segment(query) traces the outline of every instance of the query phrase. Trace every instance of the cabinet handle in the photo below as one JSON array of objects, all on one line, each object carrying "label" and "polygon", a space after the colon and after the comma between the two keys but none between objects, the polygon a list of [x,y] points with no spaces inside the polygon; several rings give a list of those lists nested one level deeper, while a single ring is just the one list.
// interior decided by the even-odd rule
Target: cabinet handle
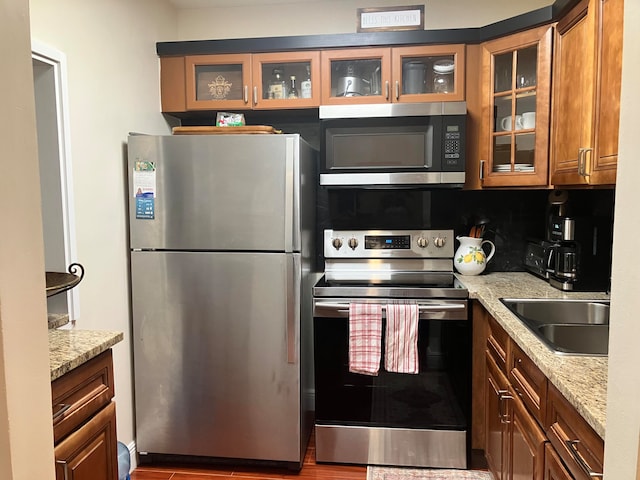
[{"label": "cabinet handle", "polygon": [[484,179],[484,168],[485,160],[480,160],[479,173],[479,179],[482,180]]},{"label": "cabinet handle", "polygon": [[388,80],[386,81],[385,82],[385,99],[388,100],[389,100],[390,92],[390,85]]},{"label": "cabinet handle", "polygon": [[513,397],[509,394],[508,390],[498,390],[499,398],[499,414],[500,422],[504,424],[509,424],[510,422],[507,414],[503,413],[503,400],[513,399]]},{"label": "cabinet handle", "polygon": [[254,105],[257,105],[258,101],[258,97],[257,86],[254,86],[253,91],[253,101]]},{"label": "cabinet handle", "polygon": [[71,404],[59,404],[55,406],[59,407],[59,409],[54,413],[52,418],[54,422],[60,417],[70,408],[71,408]]},{"label": "cabinet handle", "polygon": [[603,473],[594,472],[579,453],[576,446],[581,441],[576,439],[577,440],[564,440],[571,454],[574,459],[585,473],[587,475],[591,478],[603,478]]},{"label": "cabinet handle", "polygon": [[396,80],[395,85],[395,96],[396,100],[399,100],[400,92],[399,81]]},{"label": "cabinet handle", "polygon": [[578,172],[580,176],[586,177],[588,176],[587,171],[587,153],[592,153],[594,149],[590,148],[581,148],[579,153],[578,162]]},{"label": "cabinet handle", "polygon": [[68,469],[68,464],[66,461],[62,460],[56,460],[56,463],[63,466],[63,470],[64,480],[69,480]]},{"label": "cabinet handle", "polygon": [[248,103],[248,85],[244,85],[243,94],[243,100],[245,104]]}]

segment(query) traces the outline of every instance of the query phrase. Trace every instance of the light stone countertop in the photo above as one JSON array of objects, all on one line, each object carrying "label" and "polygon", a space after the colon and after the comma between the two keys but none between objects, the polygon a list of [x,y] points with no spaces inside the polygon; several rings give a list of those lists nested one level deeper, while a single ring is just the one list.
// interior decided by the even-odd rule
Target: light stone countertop
[{"label": "light stone countertop", "polygon": [[456,275],[457,279],[469,290],[469,298],[478,300],[540,369],[554,385],[576,409],[593,429],[604,439],[606,424],[606,406],[608,357],[558,355],[554,353],[544,344],[513,314],[498,300],[504,297],[521,298],[610,299],[607,293],[579,292],[563,292],[552,287],[546,282],[526,272],[493,272],[477,276]]},{"label": "light stone countertop", "polygon": [[55,380],[71,370],[81,365],[87,361],[112,347],[114,345],[123,340],[123,332],[70,329],[49,329],[49,353],[50,359],[51,381]]}]

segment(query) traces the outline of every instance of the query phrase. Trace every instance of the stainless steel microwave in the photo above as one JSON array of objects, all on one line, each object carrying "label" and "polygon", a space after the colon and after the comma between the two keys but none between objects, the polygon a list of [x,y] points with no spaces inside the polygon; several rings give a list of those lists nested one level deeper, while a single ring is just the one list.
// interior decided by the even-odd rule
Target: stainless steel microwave
[{"label": "stainless steel microwave", "polygon": [[462,102],[442,102],[426,104],[411,104],[321,107],[321,151],[320,184],[327,187],[352,187],[377,188],[436,186],[449,187],[462,187],[465,180],[465,144],[466,104]]}]

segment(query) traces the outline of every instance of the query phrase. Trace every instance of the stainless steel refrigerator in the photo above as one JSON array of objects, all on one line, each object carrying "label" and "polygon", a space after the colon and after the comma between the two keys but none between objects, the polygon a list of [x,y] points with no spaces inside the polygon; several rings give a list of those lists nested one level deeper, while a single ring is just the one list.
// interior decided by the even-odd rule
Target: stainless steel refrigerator
[{"label": "stainless steel refrigerator", "polygon": [[300,468],[313,424],[313,392],[311,288],[315,280],[313,250],[315,218],[316,152],[298,135],[223,135],[129,136],[128,163],[136,434],[136,444],[142,462],[178,456],[274,462]]}]

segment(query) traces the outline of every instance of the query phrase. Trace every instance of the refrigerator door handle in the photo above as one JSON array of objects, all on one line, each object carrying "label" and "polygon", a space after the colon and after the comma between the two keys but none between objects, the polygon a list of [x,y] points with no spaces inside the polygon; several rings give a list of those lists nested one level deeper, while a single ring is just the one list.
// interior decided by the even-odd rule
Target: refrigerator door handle
[{"label": "refrigerator door handle", "polygon": [[294,231],[295,227],[294,222],[297,211],[297,207],[294,196],[294,183],[295,179],[294,162],[294,142],[292,138],[286,138],[285,169],[285,202],[284,217],[285,252],[289,253],[294,251]]},{"label": "refrigerator door handle", "polygon": [[297,328],[300,322],[300,310],[298,307],[300,303],[301,267],[301,258],[298,253],[293,255],[288,255],[285,266],[286,272],[287,291],[286,296],[286,311],[285,334],[287,349],[287,363],[292,364],[297,364],[297,343],[298,333]]}]

